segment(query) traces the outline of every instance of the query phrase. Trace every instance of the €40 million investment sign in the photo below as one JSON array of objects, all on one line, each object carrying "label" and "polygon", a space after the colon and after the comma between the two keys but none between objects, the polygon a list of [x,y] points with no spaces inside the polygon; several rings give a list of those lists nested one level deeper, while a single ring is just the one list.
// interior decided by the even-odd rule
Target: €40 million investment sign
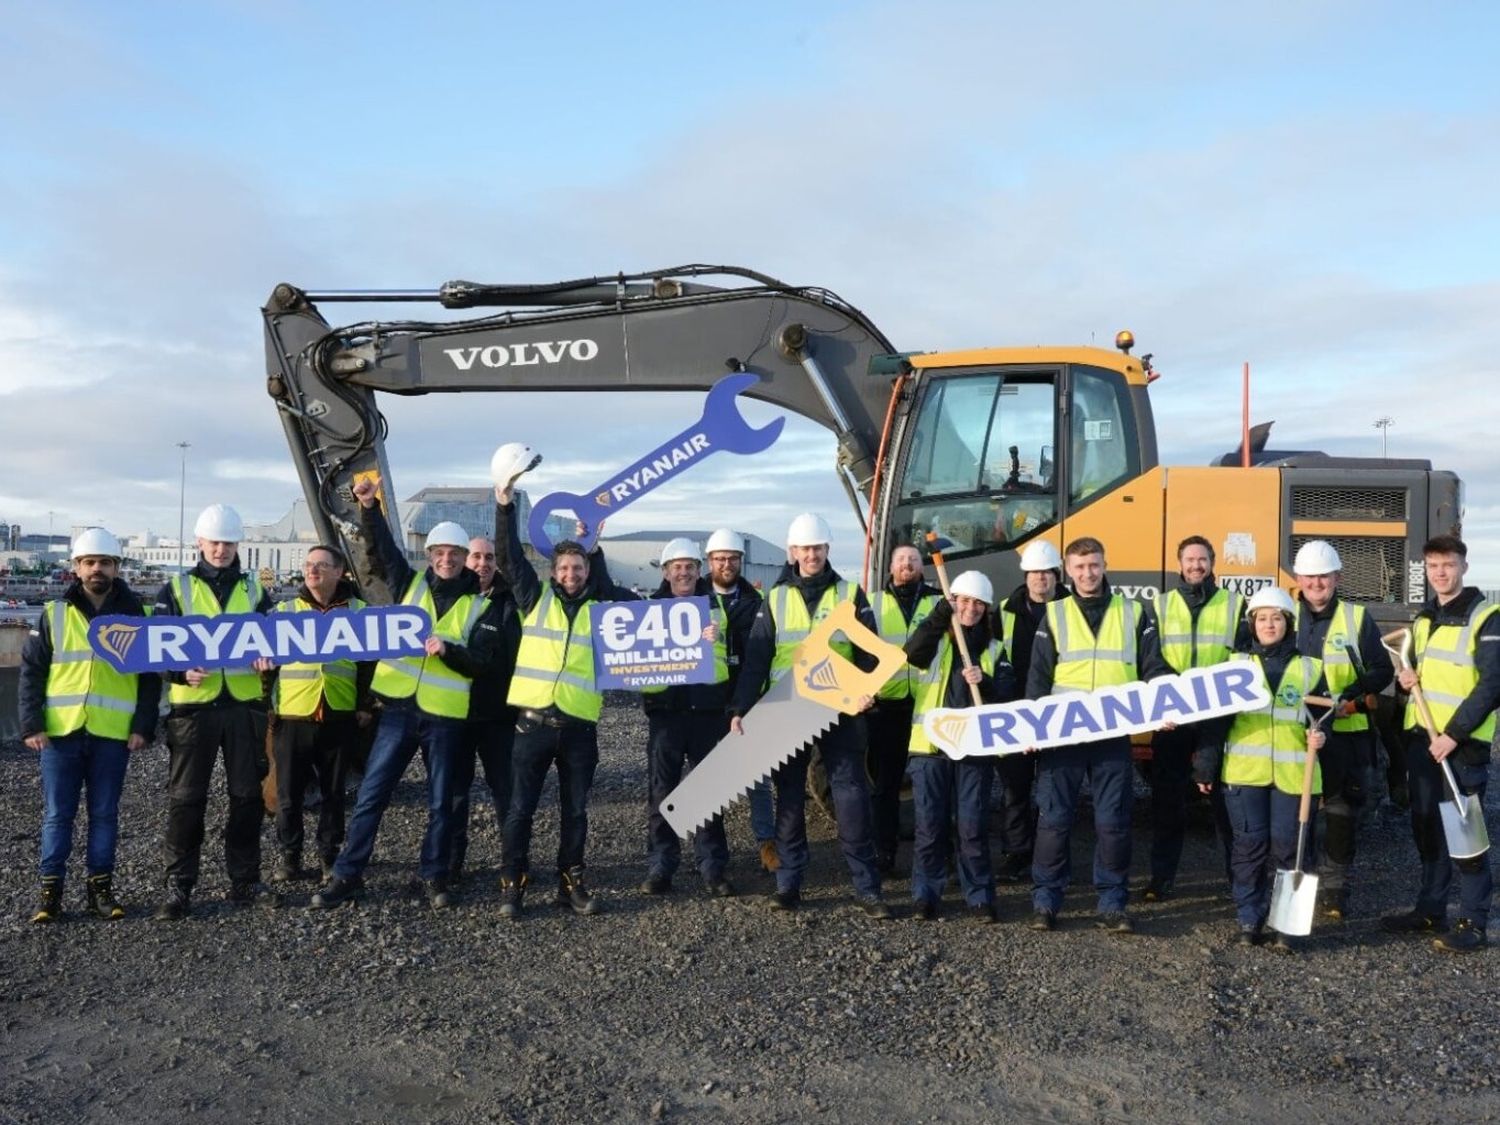
[{"label": "\u20ac40 million investment sign", "polygon": [[707,596],[605,603],[595,609],[593,638],[597,688],[638,691],[649,688],[714,682],[713,644],[701,636],[711,620]]},{"label": "\u20ac40 million investment sign", "polygon": [[321,663],[344,659],[362,661],[423,654],[423,642],[432,630],[427,612],[414,606],[383,606],[315,612],[228,614],[216,616],[101,616],[90,621],[89,638],[95,652],[118,671],[135,673],[204,668],[245,667],[262,656],[276,663]]}]

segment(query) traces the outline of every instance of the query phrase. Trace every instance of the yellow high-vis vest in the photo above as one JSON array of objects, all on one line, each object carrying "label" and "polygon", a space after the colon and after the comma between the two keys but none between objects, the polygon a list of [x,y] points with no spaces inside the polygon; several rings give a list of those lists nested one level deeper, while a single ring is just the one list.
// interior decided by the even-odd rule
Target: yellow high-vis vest
[{"label": "yellow high-vis vest", "polygon": [[45,727],[48,737],[68,735],[82,729],[99,737],[122,741],[129,737],[131,720],[136,709],[138,678],[135,674],[119,672],[94,654],[88,639],[88,622],[81,611],[64,599],[46,603],[43,611],[50,625],[53,651],[46,684]]},{"label": "yellow high-vis vest", "polygon": [[[183,573],[173,581],[181,614],[215,617],[225,614],[244,614],[254,612],[264,594],[257,578],[245,575],[233,585],[227,604],[221,607],[211,587],[196,575]],[[214,702],[226,686],[233,699],[244,702],[259,700],[264,694],[260,674],[250,667],[217,669],[210,671],[198,687],[175,683],[169,685],[168,697],[171,704],[205,704]]]},{"label": "yellow high-vis vest", "polygon": [[[1477,685],[1479,676],[1475,663],[1479,629],[1488,618],[1500,610],[1500,605],[1481,599],[1476,601],[1464,626],[1443,625],[1434,629],[1429,617],[1418,617],[1413,627],[1413,656],[1421,687],[1437,730],[1440,734],[1461,705]],[[1496,714],[1493,710],[1479,726],[1469,733],[1469,737],[1487,744],[1493,741],[1496,725]],[[1408,702],[1405,713],[1404,728],[1414,729],[1422,726],[1420,714],[1414,703]]]},{"label": "yellow high-vis vest", "polygon": [[[1258,679],[1272,697],[1269,706],[1236,714],[1226,739],[1222,777],[1224,784],[1263,787],[1273,785],[1284,794],[1301,795],[1307,752],[1306,710],[1303,701],[1326,669],[1316,658],[1299,656],[1289,661],[1276,689],[1271,692],[1260,657],[1238,653],[1234,659],[1254,663]],[[1312,793],[1321,794],[1321,770],[1315,766]]]},{"label": "yellow high-vis vest", "polygon": [[[392,699],[416,698],[417,707],[425,713],[439,718],[462,719],[467,718],[471,683],[470,678],[452,669],[438,657],[425,654],[378,662],[371,689],[379,695]],[[433,634],[449,643],[465,646],[475,626],[486,610],[488,602],[478,594],[466,594],[459,596],[440,619],[437,615],[430,588],[424,574],[415,574],[411,580],[401,604],[422,607],[434,622]]]}]

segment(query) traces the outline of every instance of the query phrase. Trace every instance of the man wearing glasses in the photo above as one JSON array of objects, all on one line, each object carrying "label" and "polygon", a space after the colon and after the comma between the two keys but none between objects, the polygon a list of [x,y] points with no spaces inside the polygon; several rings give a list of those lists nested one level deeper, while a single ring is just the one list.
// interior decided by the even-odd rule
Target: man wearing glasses
[{"label": "man wearing glasses", "polygon": [[[344,774],[357,729],[371,722],[369,691],[374,663],[339,660],[320,664],[293,663],[278,667],[270,694],[272,705],[272,751],[276,773],[276,831],[281,856],[272,878],[280,884],[312,876],[302,868],[304,838],[303,802],[309,776],[316,778],[323,796],[318,815],[317,846],[323,879],[329,878],[345,833]],[[294,598],[278,603],[275,613],[318,612],[364,608],[351,583],[344,578],[345,559],[338,549],[323,544],[311,549],[302,567],[304,582]]]}]

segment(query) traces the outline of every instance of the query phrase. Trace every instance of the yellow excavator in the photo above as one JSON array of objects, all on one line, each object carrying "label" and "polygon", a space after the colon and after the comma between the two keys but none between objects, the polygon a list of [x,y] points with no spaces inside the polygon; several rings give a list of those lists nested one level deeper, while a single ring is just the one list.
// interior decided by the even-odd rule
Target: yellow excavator
[{"label": "yellow excavator", "polygon": [[[1430,535],[1460,532],[1462,482],[1424,461],[1332,457],[1319,452],[1266,450],[1264,428],[1219,463],[1198,467],[1161,466],[1149,393],[1152,356],[1133,356],[1134,342],[1122,332],[1115,350],[1087,347],[986,348],[938,353],[900,352],[859,310],[825,288],[794,286],[738,266],[690,266],[545,284],[446,283],[435,290],[309,290],[277,284],[263,310],[269,394],[277,406],[319,536],[345,545],[361,586],[379,589],[382,580],[361,538],[351,485],[359,473],[377,472],[386,483],[387,515],[400,535],[377,392],[406,395],[483,391],[705,391],[728,371],[760,376],[748,393],[828,426],[837,438],[837,470],[867,536],[866,575],[883,576],[890,550],[935,532],[949,541],[948,560],[987,572],[1001,591],[1019,582],[1018,552],[1032,541],[1095,536],[1107,546],[1111,582],[1124,593],[1150,599],[1176,575],[1175,544],[1191,533],[1215,544],[1219,580],[1248,594],[1267,583],[1291,587],[1290,563],[1301,543],[1316,537],[1333,542],[1344,563],[1340,594],[1366,605],[1380,622],[1407,622],[1427,595],[1420,546]],[[441,321],[365,321],[332,328],[320,310],[350,303],[413,304],[477,310],[473,318]]]}]

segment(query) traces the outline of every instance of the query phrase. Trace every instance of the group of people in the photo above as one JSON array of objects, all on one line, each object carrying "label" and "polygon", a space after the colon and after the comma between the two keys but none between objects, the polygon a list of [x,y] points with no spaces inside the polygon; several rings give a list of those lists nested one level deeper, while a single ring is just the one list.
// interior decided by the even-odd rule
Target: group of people
[{"label": "group of people", "polygon": [[[1150,901],[1173,895],[1191,786],[1209,796],[1222,832],[1242,943],[1293,946],[1266,926],[1274,874],[1297,862],[1298,802],[1308,775],[1324,810],[1320,910],[1331,921],[1347,917],[1359,816],[1375,751],[1369,709],[1397,675],[1372,617],[1337,595],[1340,559],[1328,542],[1305,542],[1293,563],[1299,595],[1266,587],[1247,600],[1215,581],[1213,544],[1195,535],[1179,545],[1180,585],[1147,605],[1112,589],[1100,541],[1034,542],[1021,555],[1024,582],[1001,602],[983,572],[960,572],[946,591],[928,584],[917,548],[897,546],[881,589],[868,593],[831,567],[829,524],[810,512],[791,521],[783,576],[763,595],[742,577],[743,539],[728,529],[666,545],[656,598],[707,596],[715,681],[643,692],[648,728],[645,894],[672,892],[683,849],[660,803],[723,739],[757,739],[756,701],[793,667],[797,647],[839,603],[850,602],[863,625],[905,652],[904,668],[816,739],[857,904],[873,919],[894,916],[882,886],[896,871],[902,783],[909,778],[915,819],[910,889],[916,919],[938,918],[950,868],[976,921],[997,922],[996,882],[1032,882],[1032,929],[1054,930],[1071,878],[1071,835],[1086,788],[1093,805],[1098,926],[1129,934],[1134,760],[1129,736],[1104,737],[1027,754],[951,759],[930,742],[923,722],[928,712],[1105,688],[1238,659],[1251,664],[1273,702],[1261,709],[1160,730],[1153,736]],[[465,879],[471,786],[481,766],[500,821],[501,916],[521,918],[531,878],[532,825],[548,773],[556,768],[560,811],[556,903],[585,916],[601,908],[585,877],[589,796],[600,752],[592,624],[597,603],[638,597],[612,582],[601,549],[560,541],[543,579],[523,553],[510,479],[496,488],[494,540],[442,522],[426,536],[427,567],[416,571],[391,533],[373,478],[355,484],[363,539],[393,603],[424,608],[433,624],[422,654],[371,662],[283,663],[145,674],[119,673],[90,650],[87,623],[98,615],[324,612],[363,606],[338,547],[310,549],[297,595],[277,604],[238,560],[243,527],[233,508],[213,504],[196,520],[197,565],[165,585],[149,610],[117,576],[122,550],[107,530],[89,529],[73,545],[75,581],[43,614],[23,653],[20,710],[25,744],[40,753],[43,797],[38,923],[59,919],[79,798],[88,797],[87,909],[107,919],[124,916],[112,884],[118,803],[129,754],[153,741],[164,681],[169,762],[161,921],[192,913],[212,768],[222,753],[229,800],[224,836],[231,902],[280,905],[279,885],[322,877],[310,905],[326,909],[359,899],[383,815],[417,751],[426,761],[428,814],[417,868],[432,908],[447,908]],[[1432,935],[1443,950],[1483,949],[1493,886],[1487,856],[1450,862],[1438,810],[1447,758],[1463,792],[1483,795],[1500,691],[1500,611],[1464,582],[1467,547],[1445,535],[1424,547],[1431,597],[1413,625],[1414,654],[1399,686],[1425,688],[1436,734],[1408,707],[1404,733],[1421,882],[1413,910],[1382,920],[1391,932]],[[773,909],[798,910],[809,857],[805,810],[810,748],[801,749],[750,794],[760,863],[774,875]],[[736,895],[722,816],[716,816],[691,841],[705,891],[716,898]],[[278,859],[268,888],[261,880],[261,798],[268,744],[276,769]],[[373,739],[345,832],[344,774],[360,730],[373,726]],[[316,832],[318,870],[304,867],[303,793],[314,777],[323,795]],[[1002,853],[992,863],[989,818],[998,780]],[[1461,915],[1450,930],[1447,900],[1456,871]],[[858,664],[871,658],[839,640],[833,646]]]}]

